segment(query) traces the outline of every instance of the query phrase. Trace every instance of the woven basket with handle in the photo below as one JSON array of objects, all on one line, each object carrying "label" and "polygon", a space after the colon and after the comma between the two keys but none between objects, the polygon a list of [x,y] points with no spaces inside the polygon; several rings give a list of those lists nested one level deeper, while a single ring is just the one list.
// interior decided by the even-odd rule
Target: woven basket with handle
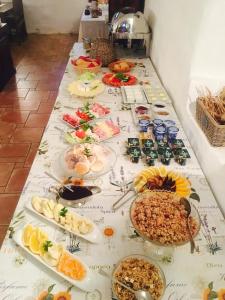
[{"label": "woven basket with handle", "polygon": [[197,99],[196,110],[196,116],[198,123],[205,134],[209,141],[212,146],[217,147],[225,146],[225,125],[221,125],[216,122],[207,110],[202,102],[200,98]]}]

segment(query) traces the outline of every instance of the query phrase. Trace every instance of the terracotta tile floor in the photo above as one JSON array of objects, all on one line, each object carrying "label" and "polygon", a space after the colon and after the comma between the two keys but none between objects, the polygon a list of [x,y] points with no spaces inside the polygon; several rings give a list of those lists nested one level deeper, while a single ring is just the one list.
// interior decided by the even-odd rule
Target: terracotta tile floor
[{"label": "terracotta tile floor", "polygon": [[14,62],[17,72],[2,92],[0,92],[0,246],[4,237],[28,174],[34,158],[45,127],[47,123],[57,95],[57,91],[68,60],[68,55],[77,37],[72,35],[30,35],[25,43],[19,46],[13,46],[12,51]]}]

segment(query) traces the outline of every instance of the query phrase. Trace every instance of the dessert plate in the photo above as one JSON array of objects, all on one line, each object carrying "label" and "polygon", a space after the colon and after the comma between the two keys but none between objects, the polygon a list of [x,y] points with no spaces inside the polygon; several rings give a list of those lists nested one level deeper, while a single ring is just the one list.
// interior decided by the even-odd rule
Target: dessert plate
[{"label": "dessert plate", "polygon": [[90,292],[94,291],[96,287],[95,282],[96,284],[96,274],[90,270],[88,266],[82,261],[80,257],[74,255],[65,250],[64,251],[66,252],[79,262],[85,267],[86,271],[86,275],[84,279],[80,280],[75,280],[70,278],[57,270],[56,267],[52,267],[48,265],[45,261],[41,259],[41,257],[32,253],[28,248],[23,245],[23,243],[22,239],[23,233],[22,229],[19,230],[14,233],[13,238],[17,245],[21,247],[28,254],[47,268],[51,270],[56,274],[60,276],[65,280],[71,283],[71,284],[84,291]]}]

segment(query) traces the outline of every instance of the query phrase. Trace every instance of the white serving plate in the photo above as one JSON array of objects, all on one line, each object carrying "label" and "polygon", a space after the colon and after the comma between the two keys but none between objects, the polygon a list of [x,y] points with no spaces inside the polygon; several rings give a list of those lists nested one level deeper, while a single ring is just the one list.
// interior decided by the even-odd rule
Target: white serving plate
[{"label": "white serving plate", "polygon": [[[58,270],[54,267],[49,266],[45,261],[41,259],[41,257],[32,253],[28,248],[23,245],[22,238],[22,236],[23,232],[22,229],[18,230],[17,230],[13,236],[13,238],[17,245],[19,245],[22,249],[28,253],[35,259],[58,275],[78,288],[84,291],[90,292],[94,291],[96,287],[95,282],[96,284],[96,274],[89,269],[89,268],[79,257],[69,253],[71,255],[76,259],[82,263],[86,269],[87,273],[86,272],[86,277],[82,280],[75,280],[69,277],[68,277],[62,273],[57,271]],[[69,251],[64,250],[67,252]]]},{"label": "white serving plate", "polygon": [[[31,201],[28,201],[25,207],[30,211],[46,221],[57,226],[70,233],[83,239],[95,244],[97,244],[101,243],[102,239],[102,235],[100,231],[94,222],[87,218],[89,222],[93,225],[93,231],[85,235],[79,234],[80,233],[75,233],[72,231],[67,229],[63,226],[55,221],[55,220],[48,218],[42,214],[36,211],[33,207]],[[72,211],[71,209],[67,207],[68,211],[70,210]],[[75,213],[74,210],[73,213]],[[77,212],[76,214],[78,215]]]}]

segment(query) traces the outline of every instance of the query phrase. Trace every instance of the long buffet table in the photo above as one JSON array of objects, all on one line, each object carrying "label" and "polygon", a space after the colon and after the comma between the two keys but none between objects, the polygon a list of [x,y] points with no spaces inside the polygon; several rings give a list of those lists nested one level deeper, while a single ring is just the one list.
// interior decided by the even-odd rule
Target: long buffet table
[{"label": "long buffet table", "polygon": [[[117,211],[112,210],[112,205],[121,195],[127,191],[128,185],[139,171],[145,167],[143,163],[134,164],[124,155],[126,151],[125,142],[128,137],[138,137],[138,132],[129,110],[121,110],[122,97],[119,89],[106,87],[104,93],[96,97],[95,101],[103,103],[111,108],[112,112],[111,118],[121,127],[121,134],[106,142],[117,153],[117,161],[114,168],[107,174],[88,183],[100,186],[103,192],[96,195],[82,207],[76,209],[77,212],[91,218],[98,226],[102,234],[102,242],[98,244],[92,244],[72,235],[66,234],[64,230],[59,229],[47,222],[41,220],[26,210],[25,206],[31,199],[35,195],[54,198],[54,195],[49,192],[49,188],[56,183],[43,172],[53,170],[57,159],[61,152],[68,147],[56,127],[66,130],[66,125],[61,121],[62,113],[71,111],[67,106],[80,107],[83,100],[72,98],[67,91],[68,84],[72,82],[76,75],[69,61],[59,89],[59,93],[42,141],[21,196],[7,235],[2,246],[0,254],[0,299],[21,300],[35,299],[40,292],[52,284],[56,284],[55,289],[59,291],[66,290],[71,284],[52,272],[28,255],[16,245],[12,238],[14,233],[25,223],[31,223],[44,229],[54,240],[63,244],[68,248],[72,245],[76,248],[76,255],[82,258],[95,274],[95,292],[83,292],[76,288],[72,289],[72,299],[82,300],[89,299],[98,299],[107,300],[116,299],[112,293],[110,280],[100,275],[97,271],[102,267],[110,274],[114,265],[123,257],[132,254],[143,254],[155,258],[163,269],[166,278],[167,286],[163,299],[175,300],[180,299],[202,299],[203,292],[210,282],[214,282],[214,291],[224,287],[225,269],[225,224],[221,213],[180,124],[169,98],[161,84],[151,63],[150,59],[135,59],[137,63],[142,63],[145,67],[137,66],[133,72],[139,80],[150,81],[152,89],[152,100],[164,102],[170,114],[168,118],[176,121],[180,130],[178,138],[182,138],[191,156],[186,166],[181,166],[174,162],[171,163],[170,168],[183,173],[189,177],[193,187],[200,197],[200,202],[192,200],[199,212],[201,219],[201,230],[196,239],[198,253],[190,254],[190,244],[173,248],[164,249],[163,254],[159,256],[160,248],[156,248],[145,242],[139,237],[134,235],[134,229],[131,225],[129,218],[130,202]],[[71,52],[71,56],[76,57],[85,54],[81,43],[75,45]],[[105,227],[113,228],[114,235],[108,237],[103,235]],[[147,68],[149,76],[145,77]]]}]

